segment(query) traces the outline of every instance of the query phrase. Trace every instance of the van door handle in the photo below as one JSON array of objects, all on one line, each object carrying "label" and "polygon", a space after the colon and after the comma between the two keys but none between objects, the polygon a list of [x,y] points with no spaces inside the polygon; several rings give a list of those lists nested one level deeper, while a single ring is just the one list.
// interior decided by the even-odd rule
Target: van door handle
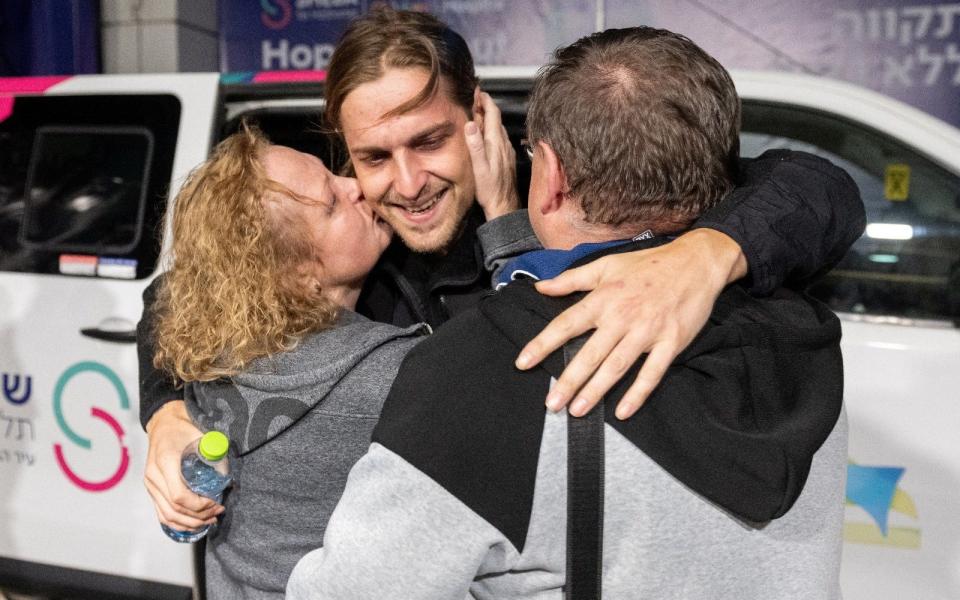
[{"label": "van door handle", "polygon": [[80,330],[80,333],[85,336],[104,341],[120,343],[136,343],[136,330],[120,331],[106,330],[98,328],[85,328]]},{"label": "van door handle", "polygon": [[85,336],[104,341],[119,343],[136,343],[136,330],[134,324],[127,320],[114,317],[110,317],[102,321],[98,326],[80,329],[80,333]]}]

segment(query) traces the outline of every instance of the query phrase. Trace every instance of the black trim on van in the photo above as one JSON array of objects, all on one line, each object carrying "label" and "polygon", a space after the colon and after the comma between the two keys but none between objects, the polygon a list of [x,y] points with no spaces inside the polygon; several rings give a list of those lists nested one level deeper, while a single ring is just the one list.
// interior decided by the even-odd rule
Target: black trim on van
[{"label": "black trim on van", "polygon": [[28,562],[0,557],[0,589],[23,594],[38,594],[45,597],[84,600],[144,600],[148,599],[163,600],[190,600],[193,593],[191,588],[55,566]]}]

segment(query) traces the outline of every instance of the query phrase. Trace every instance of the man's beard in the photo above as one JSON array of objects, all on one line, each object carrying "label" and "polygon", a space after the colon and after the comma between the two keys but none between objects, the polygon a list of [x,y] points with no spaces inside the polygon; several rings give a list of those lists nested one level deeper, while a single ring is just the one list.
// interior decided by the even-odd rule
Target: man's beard
[{"label": "man's beard", "polygon": [[[462,188],[457,188],[448,182],[439,181],[431,184],[413,201],[405,201],[397,196],[391,191],[377,203],[378,212],[410,250],[419,253],[443,253],[456,241],[462,231],[465,218],[472,204],[456,196],[458,191],[463,192]],[[441,212],[435,216],[443,219],[426,232],[420,231],[397,212],[404,212],[408,206],[418,207],[422,211],[430,210],[437,201],[442,205],[437,208]]]}]

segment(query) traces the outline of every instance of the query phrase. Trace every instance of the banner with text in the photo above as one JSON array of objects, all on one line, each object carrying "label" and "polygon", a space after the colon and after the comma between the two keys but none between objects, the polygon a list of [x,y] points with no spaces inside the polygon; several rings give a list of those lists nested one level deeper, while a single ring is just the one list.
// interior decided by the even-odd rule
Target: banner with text
[{"label": "banner with text", "polygon": [[350,19],[380,4],[388,4],[396,8],[424,11],[437,15],[465,37],[478,65],[522,65],[543,63],[554,48],[592,32],[596,26],[597,0],[542,0],[527,2],[501,0],[326,0],[219,0],[221,71],[255,71],[326,68],[335,45]]},{"label": "banner with text", "polygon": [[687,35],[729,68],[782,70],[812,73],[855,83],[906,102],[955,125],[960,125],[960,3],[924,2],[905,0],[812,0],[800,3],[793,0],[772,0],[760,4],[747,0],[680,0],[645,2],[626,0],[605,0],[605,27],[648,25],[665,28]]},{"label": "banner with text", "polygon": [[829,76],[866,86],[911,104],[953,124],[960,125],[960,2],[940,3],[903,0],[814,0],[800,4],[792,0],[772,0],[759,5],[751,0],[718,0],[708,3],[697,0],[532,0],[521,2],[501,0],[219,0],[222,71],[258,71],[326,68],[337,40],[350,20],[379,4],[389,4],[397,8],[427,11],[440,17],[466,38],[478,65],[541,65],[555,47],[571,42],[599,27],[647,25],[667,28],[689,36],[729,68],[789,70]]}]

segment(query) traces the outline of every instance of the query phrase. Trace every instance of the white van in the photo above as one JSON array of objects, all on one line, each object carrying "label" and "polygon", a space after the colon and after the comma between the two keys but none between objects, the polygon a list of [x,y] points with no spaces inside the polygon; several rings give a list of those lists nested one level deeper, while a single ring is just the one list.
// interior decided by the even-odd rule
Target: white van
[{"label": "white van", "polygon": [[[297,83],[272,74],[99,76],[0,80],[0,589],[57,597],[188,598],[195,583],[192,550],[164,537],[141,481],[147,441],[139,426],[134,328],[141,312],[140,293],[156,274],[166,199],[192,167],[205,159],[213,143],[236,129],[240,116],[253,116],[275,141],[315,153],[330,164],[344,157],[319,131],[323,75],[299,73]],[[734,73],[744,104],[743,154],[752,155],[772,147],[799,148],[826,156],[850,171],[861,188],[871,226],[841,264],[811,289],[843,317],[847,405],[851,426],[847,520],[842,583],[846,599],[960,598],[960,520],[953,515],[960,483],[960,330],[960,131],[890,99],[844,84],[803,76],[766,73]],[[485,86],[501,104],[508,131],[518,145],[532,69],[483,70]],[[526,194],[530,164],[518,165],[522,197]]]}]

